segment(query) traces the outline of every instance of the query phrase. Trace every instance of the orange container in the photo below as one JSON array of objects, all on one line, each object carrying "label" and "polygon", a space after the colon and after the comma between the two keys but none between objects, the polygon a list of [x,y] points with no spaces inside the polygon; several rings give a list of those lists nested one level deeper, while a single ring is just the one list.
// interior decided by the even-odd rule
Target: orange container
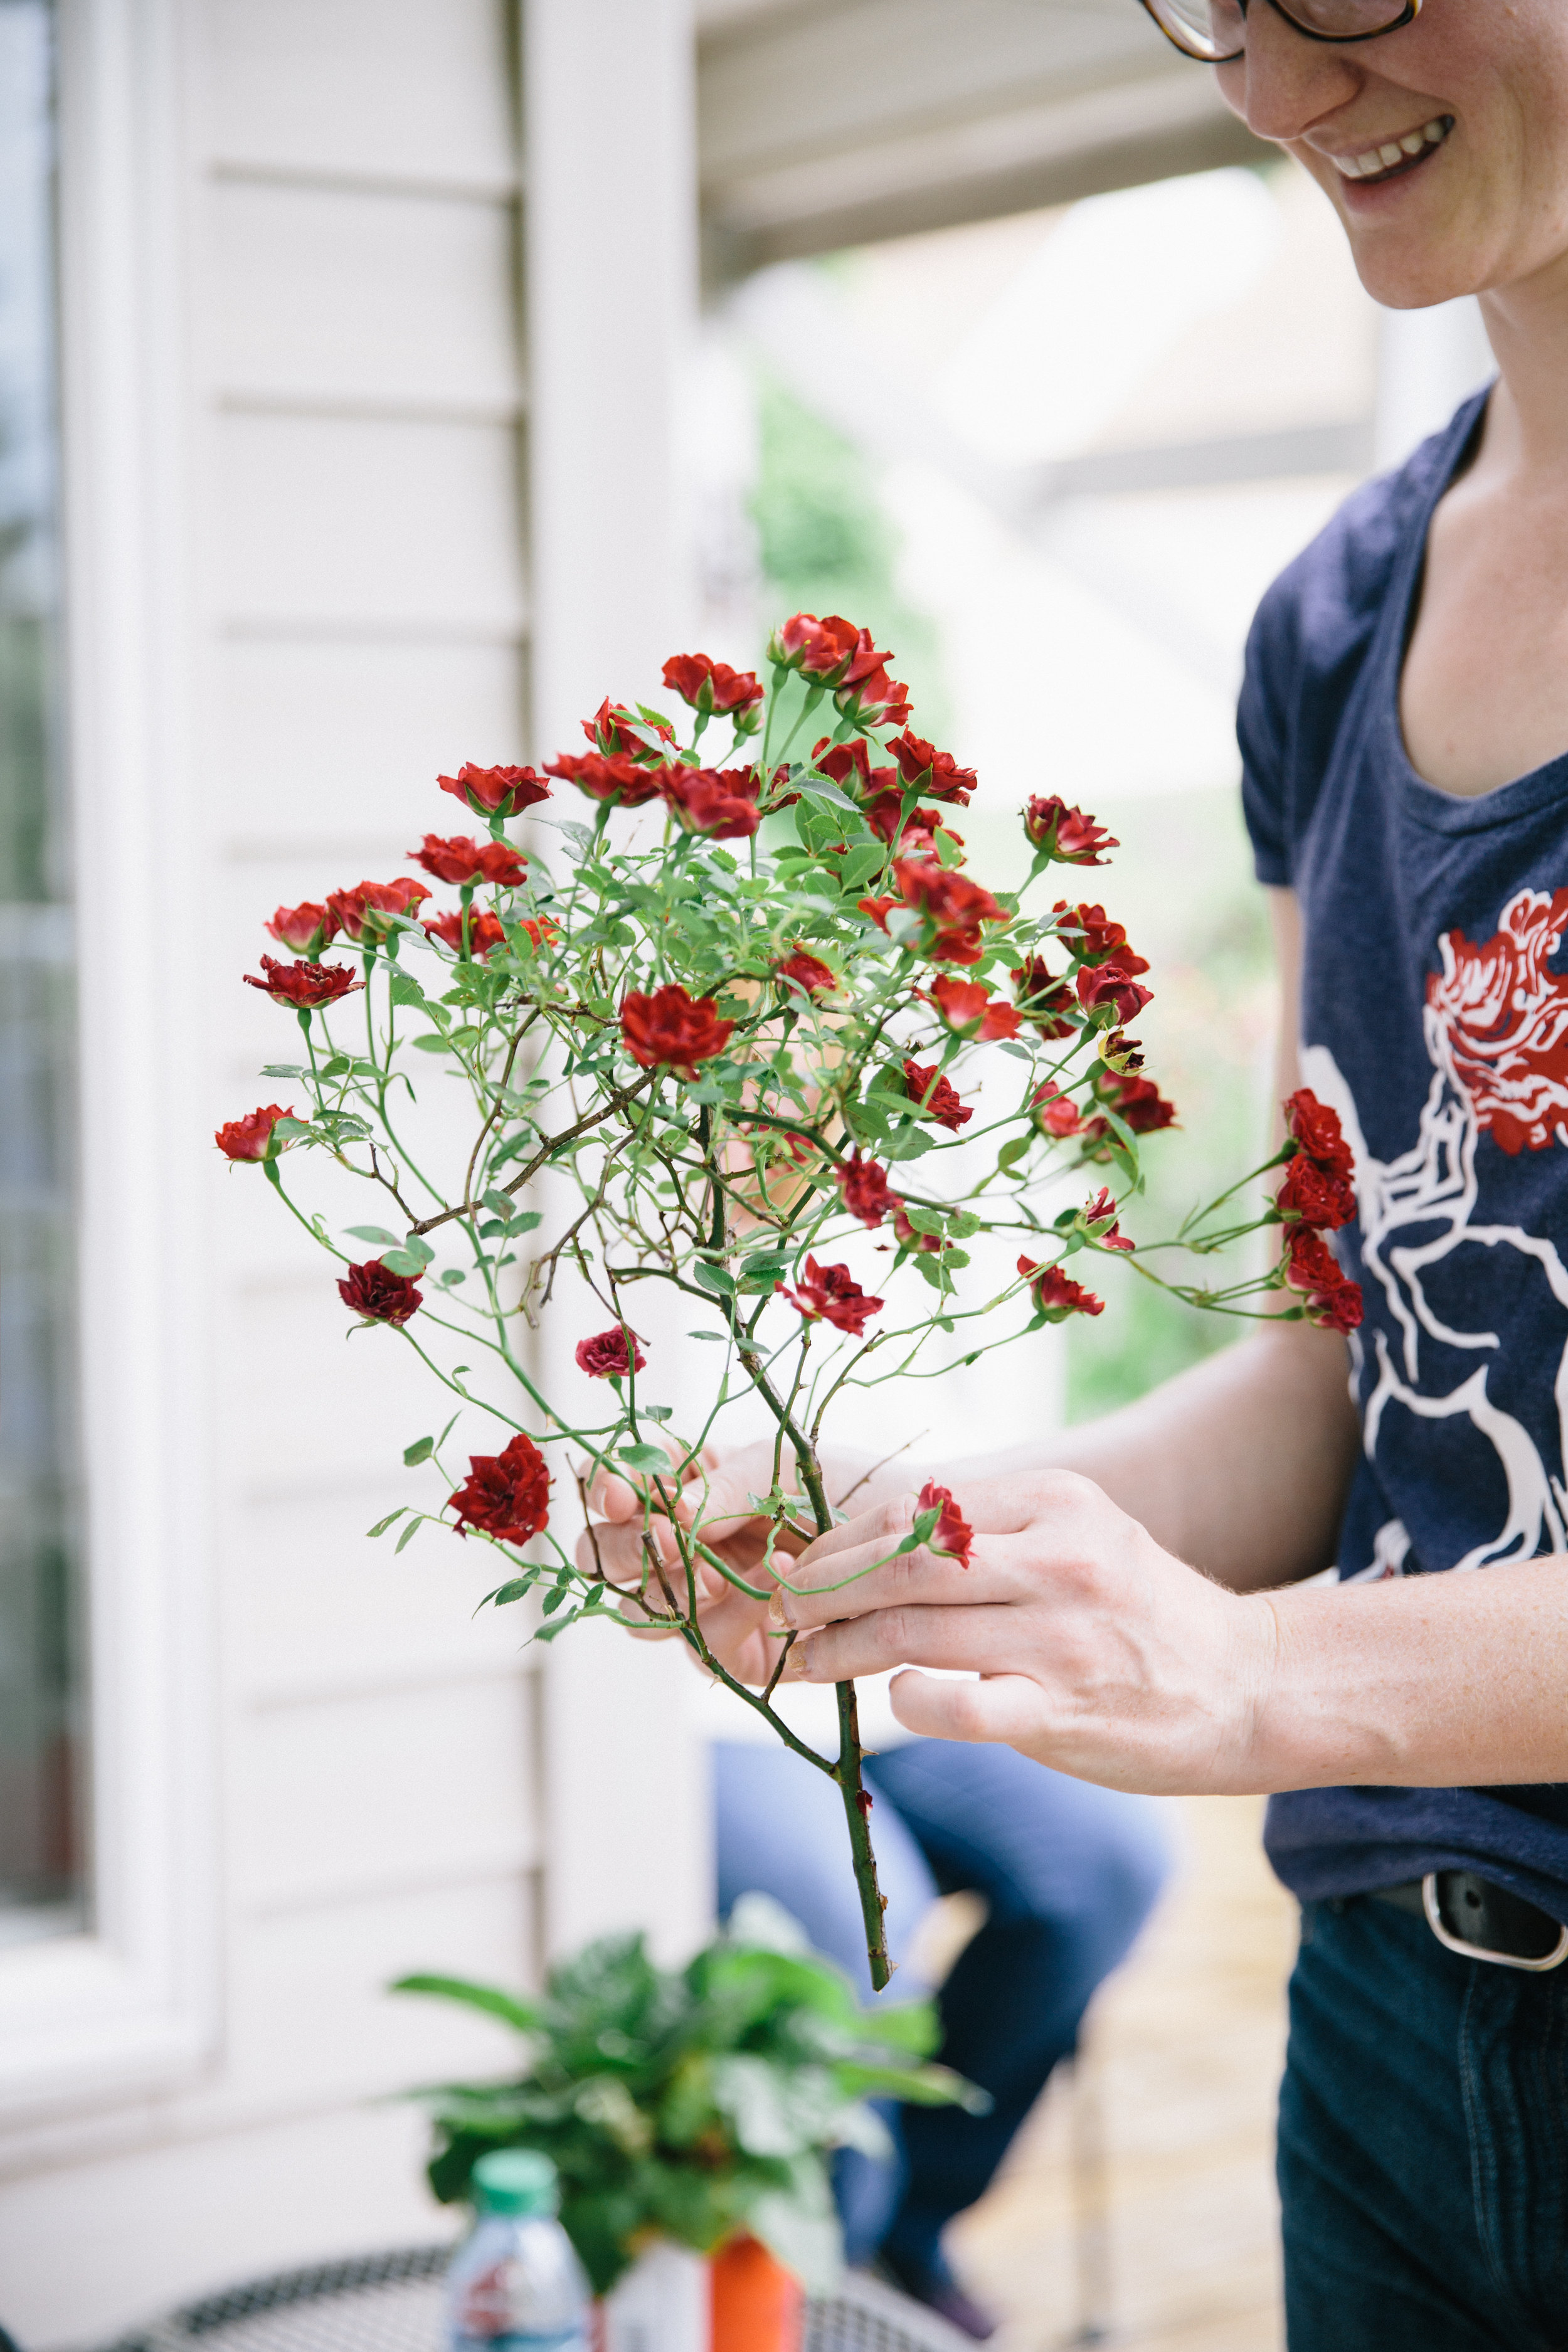
[{"label": "orange container", "polygon": [[759,2242],[746,2235],[733,2238],[711,2258],[710,2273],[711,2327],[710,2352],[800,2352],[804,2333],[805,2294],[799,2282]]}]

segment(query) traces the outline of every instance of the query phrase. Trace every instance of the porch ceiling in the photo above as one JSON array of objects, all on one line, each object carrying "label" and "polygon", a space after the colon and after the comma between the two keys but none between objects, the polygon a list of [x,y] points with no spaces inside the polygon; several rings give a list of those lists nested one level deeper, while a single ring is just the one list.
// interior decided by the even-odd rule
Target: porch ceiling
[{"label": "porch ceiling", "polygon": [[1131,0],[699,0],[699,164],[711,274],[731,278],[767,262],[1073,200],[1094,193],[1270,154],[1221,104],[1210,73],[1180,58]]}]

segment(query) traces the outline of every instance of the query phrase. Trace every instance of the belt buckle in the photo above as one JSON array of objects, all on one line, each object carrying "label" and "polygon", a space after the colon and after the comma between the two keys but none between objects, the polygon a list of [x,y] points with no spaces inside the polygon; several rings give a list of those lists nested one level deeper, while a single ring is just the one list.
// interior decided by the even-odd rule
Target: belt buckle
[{"label": "belt buckle", "polygon": [[1557,1947],[1543,1958],[1532,1958],[1486,1949],[1454,1935],[1442,1921],[1437,1895],[1437,1873],[1426,1873],[1422,1881],[1423,1903],[1427,1924],[1439,1942],[1447,1949],[1459,1956],[1499,1966],[1535,1973],[1553,1971],[1568,1960],[1568,1926],[1561,1927]]}]

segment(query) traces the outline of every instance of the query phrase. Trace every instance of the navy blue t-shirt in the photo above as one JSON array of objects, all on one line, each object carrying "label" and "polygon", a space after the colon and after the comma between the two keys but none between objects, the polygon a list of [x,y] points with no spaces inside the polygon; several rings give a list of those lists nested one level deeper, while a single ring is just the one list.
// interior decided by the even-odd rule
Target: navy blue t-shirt
[{"label": "navy blue t-shirt", "polygon": [[[1469,452],[1485,404],[1479,394],[1401,469],[1360,489],[1267,593],[1250,635],[1239,716],[1246,811],[1260,880],[1295,890],[1303,914],[1302,1083],[1338,1110],[1356,1158],[1358,1218],[1337,1240],[1342,1265],[1362,1284],[1366,1318],[1350,1350],[1364,1440],[1341,1533],[1339,1575],[1346,1581],[1475,1570],[1568,1551],[1568,975],[1558,964],[1568,918],[1568,754],[1479,799],[1450,796],[1425,783],[1409,762],[1399,720],[1399,684],[1434,508]],[[1568,1786],[1430,1790],[1362,1787],[1293,1792],[1271,1800],[1265,1841],[1278,1875],[1304,1899],[1356,1893],[1450,1865],[1478,1869],[1568,1921]]]}]

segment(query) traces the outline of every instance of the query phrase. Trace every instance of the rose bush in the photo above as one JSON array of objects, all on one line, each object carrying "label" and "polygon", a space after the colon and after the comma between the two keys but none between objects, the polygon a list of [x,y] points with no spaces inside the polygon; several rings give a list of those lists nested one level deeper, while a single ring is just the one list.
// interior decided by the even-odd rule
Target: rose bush
[{"label": "rose bush", "polygon": [[[839,1687],[840,1753],[831,1764],[799,1745],[771,1703],[791,1636],[764,1690],[742,1690],[708,1648],[700,1603],[714,1579],[765,1600],[773,1552],[832,1527],[818,1452],[828,1414],[852,1415],[858,1392],[910,1374],[927,1378],[1048,1323],[1103,1310],[1089,1274],[1116,1264],[1203,1307],[1352,1327],[1361,1303],[1325,1240],[1351,1214],[1350,1158],[1333,1114],[1304,1094],[1291,1099],[1278,1201],[1232,1213],[1227,1194],[1167,1242],[1133,1242],[1120,1222],[1141,1188],[1140,1150],[1176,1118],[1125,1027],[1149,1000],[1148,965],[1101,904],[1031,898],[1053,866],[1099,867],[1116,844],[1095,819],[1055,795],[1027,802],[1014,870],[984,885],[942,813],[971,801],[976,772],[912,730],[908,697],[868,633],[838,616],[794,615],[773,636],[768,682],[693,653],[664,666],[690,722],[607,698],[582,726],[587,746],[534,768],[464,764],[437,784],[488,826],[488,837],[427,833],[408,857],[429,879],[367,880],[275,912],[265,929],[296,958],[244,976],[297,1024],[304,1058],[266,1066],[300,1108],[265,1107],[218,1129],[217,1148],[233,1165],[253,1164],[332,1257],[352,1327],[416,1350],[452,1409],[446,1430],[408,1446],[405,1463],[433,1482],[424,1507],[400,1507],[371,1532],[436,1523],[494,1551],[496,1606],[536,1597],[541,1640],[600,1615],[676,1634],[841,1790],[876,1983],[887,1978],[852,1683]],[[753,1497],[766,1548],[752,1582],[705,1539],[706,1451],[725,1412],[759,1402],[777,1431],[771,1491]],[[630,1590],[576,1562],[571,1511],[590,1475],[622,1476],[643,1497],[647,1566]],[[595,1302],[572,1339],[583,1404],[540,1388],[523,1333],[549,1313],[564,1267]],[[700,1318],[711,1381],[682,1372],[679,1439],[669,1370],[631,1320],[648,1283]],[[1217,1289],[1159,1273],[1162,1249],[1209,1255],[1262,1224],[1281,1228],[1278,1262]],[[313,1153],[328,1155],[392,1221],[342,1229],[291,1196]],[[906,1542],[968,1559],[962,1498],[928,1486]],[[981,1281],[967,1243],[995,1235],[1016,1276]],[[417,1150],[404,1128],[410,1098],[425,1107]],[[503,828],[529,811],[526,848]]]}]

